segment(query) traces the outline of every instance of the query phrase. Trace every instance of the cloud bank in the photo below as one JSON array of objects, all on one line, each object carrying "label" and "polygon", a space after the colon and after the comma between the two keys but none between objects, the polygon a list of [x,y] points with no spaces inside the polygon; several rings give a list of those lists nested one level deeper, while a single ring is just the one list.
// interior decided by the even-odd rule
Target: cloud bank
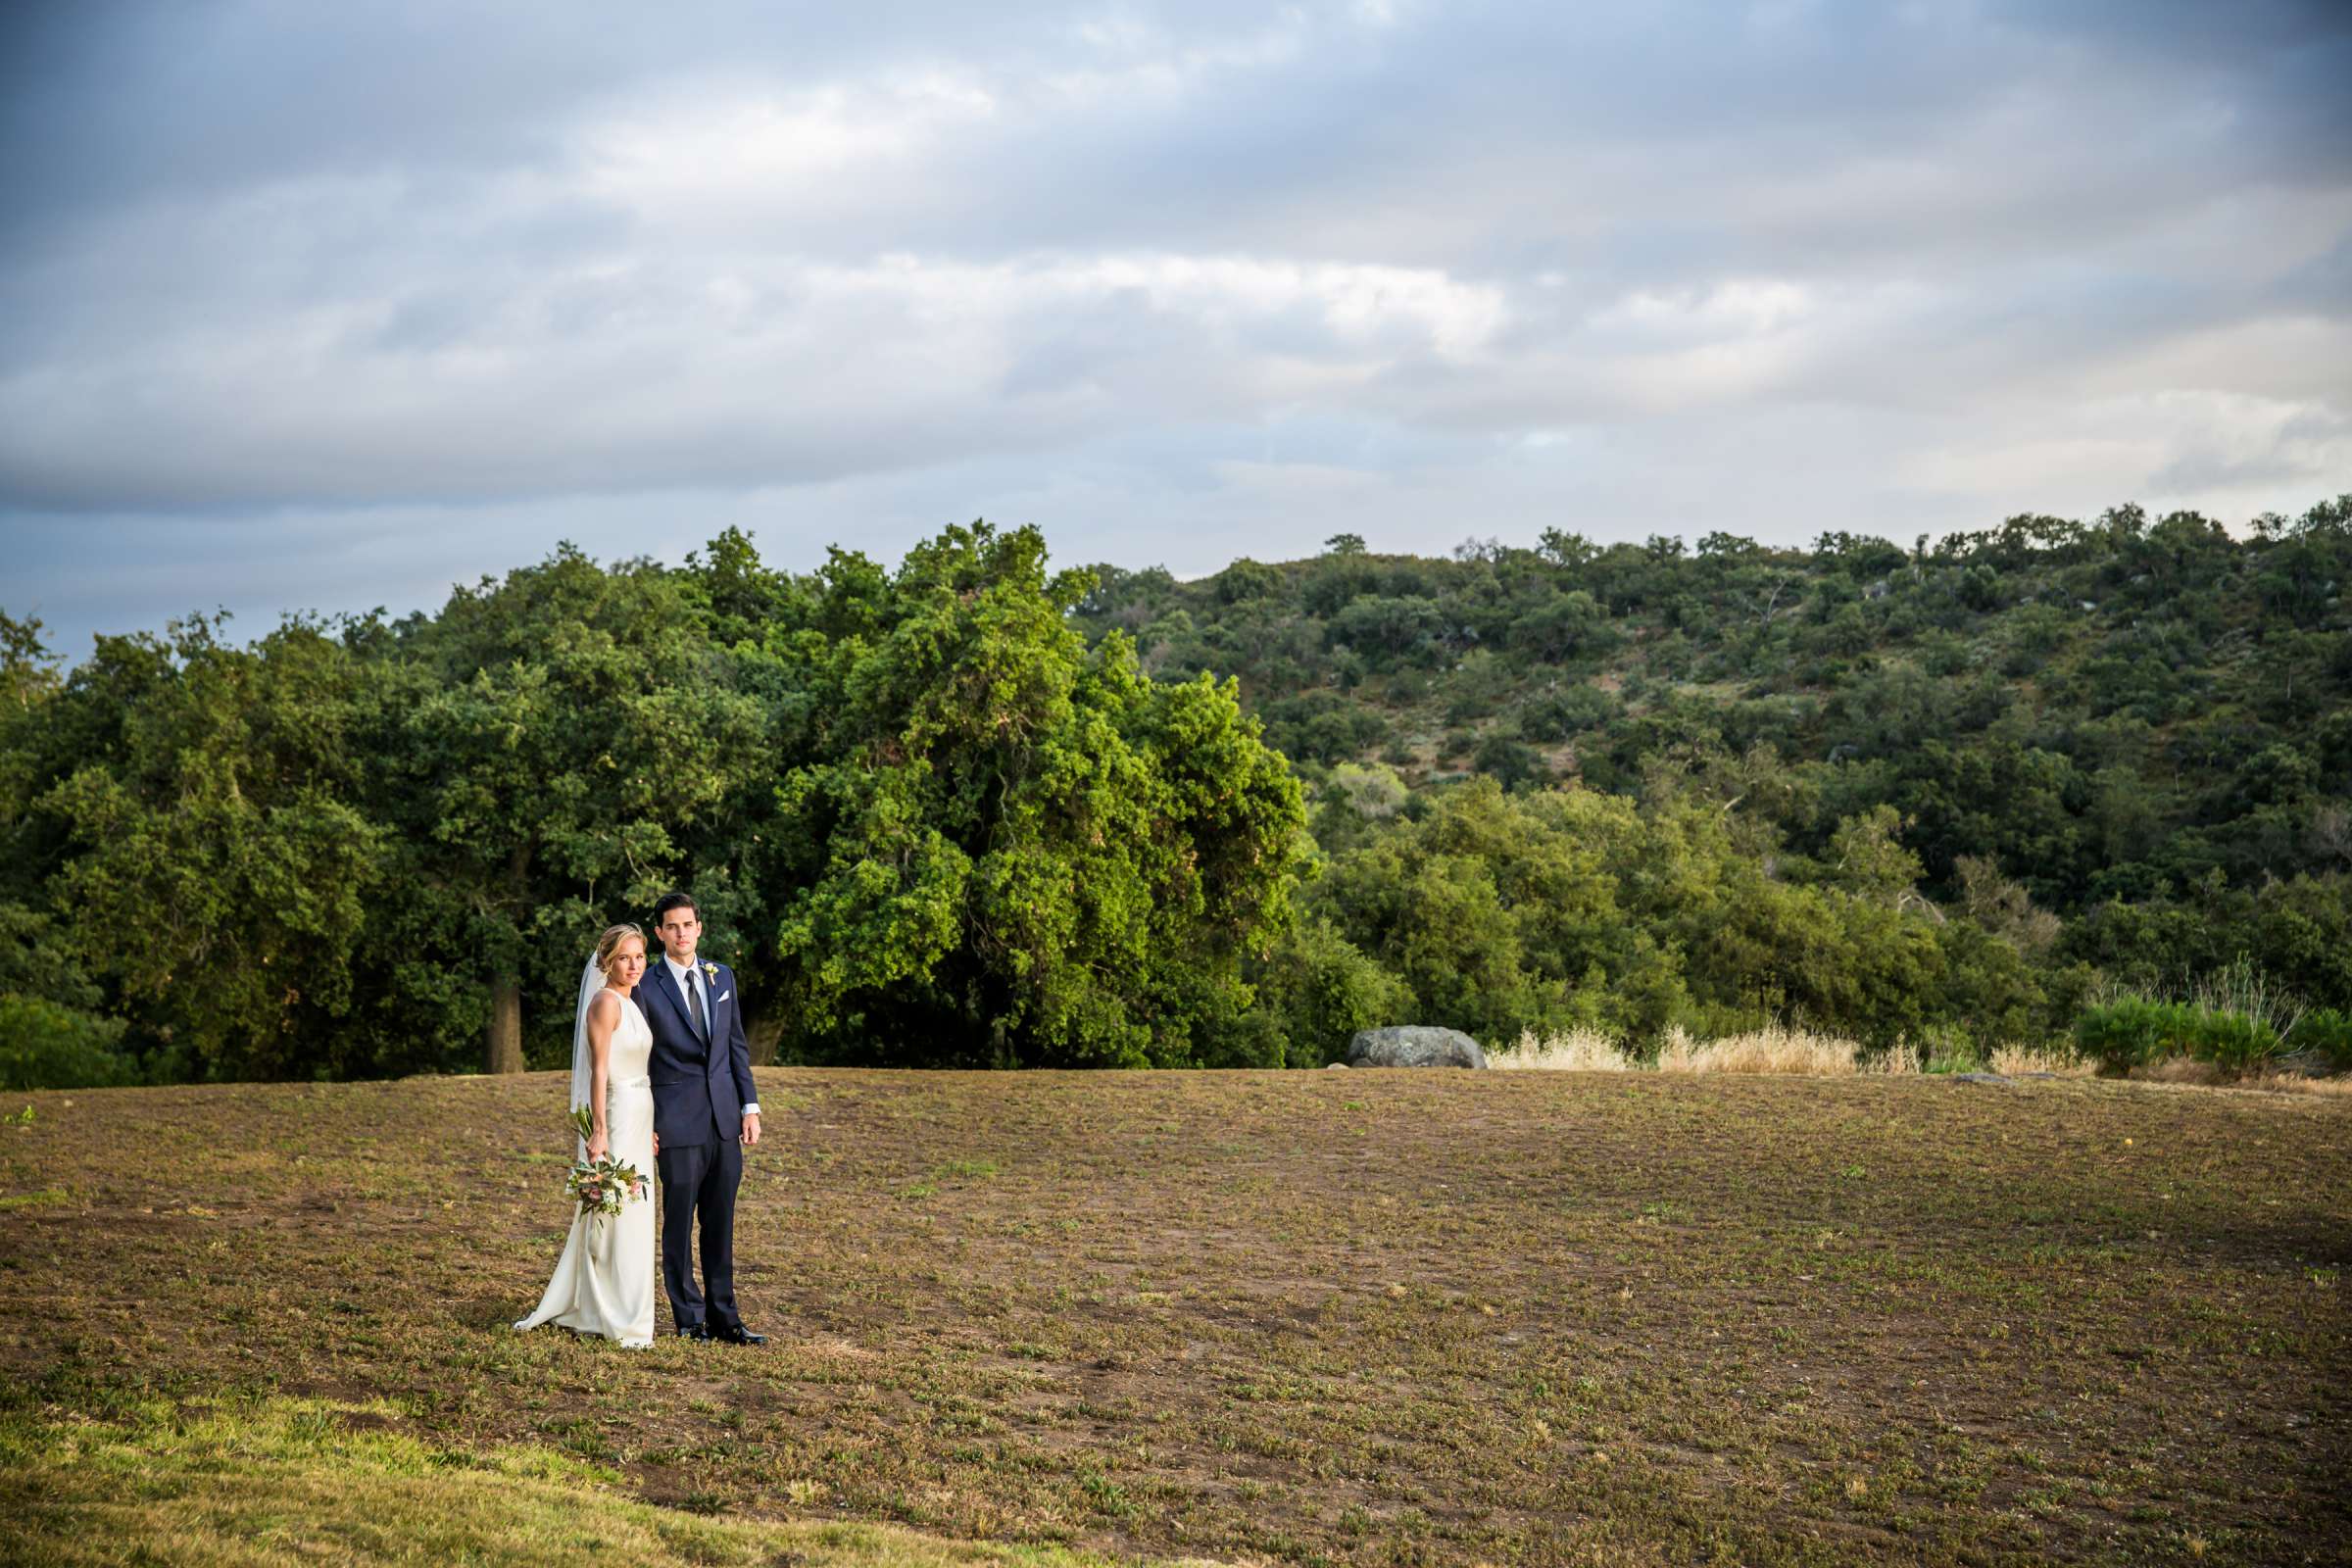
[{"label": "cloud bank", "polygon": [[15,7],[0,41],[0,523],[13,564],[5,609],[44,614],[65,645],[222,603],[267,625],[281,609],[414,608],[572,538],[598,554],[675,556],[731,523],[795,566],[836,540],[889,552],[952,519],[1041,522],[1062,557],[1210,570],[1235,554],[1298,555],[1343,527],[1399,551],[1561,525],[1608,538],[1720,527],[1788,542],[1833,527],[1908,535],[2132,499],[2241,519],[2352,486],[2352,13],[2331,5],[1719,5],[870,6],[813,20],[773,8],[249,4]]}]

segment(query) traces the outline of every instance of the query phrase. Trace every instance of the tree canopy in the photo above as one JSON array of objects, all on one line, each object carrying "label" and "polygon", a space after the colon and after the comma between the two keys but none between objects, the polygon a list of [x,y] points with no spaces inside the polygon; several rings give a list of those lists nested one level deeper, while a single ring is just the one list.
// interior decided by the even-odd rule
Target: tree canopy
[{"label": "tree canopy", "polygon": [[208,616],[99,643],[67,670],[32,622],[0,615],[0,1016],[14,1032],[4,1070],[20,1081],[376,1075],[559,1062],[580,956],[598,929],[682,885],[703,906],[706,950],[734,964],[762,1057],[920,1065],[1320,1064],[1370,1023],[1450,1023],[1499,1044],[1526,1028],[1600,1027],[1635,1043],[1795,1018],[1875,1044],[2048,1039],[2099,991],[2252,971],[2311,1007],[2352,1008],[2352,496],[2232,535],[2203,516],[2116,508],[2089,523],[2034,515],[1911,547],[1840,533],[1784,550],[1731,532],[1605,545],[1551,529],[1531,550],[1473,539],[1446,560],[1381,555],[1348,532],[1302,562],[1242,561],[1189,583],[1158,567],[1054,568],[1034,528],[950,527],[892,566],[841,549],[805,574],[774,569],[733,529],[674,566],[557,552],[406,618],[295,616],[245,645]]}]

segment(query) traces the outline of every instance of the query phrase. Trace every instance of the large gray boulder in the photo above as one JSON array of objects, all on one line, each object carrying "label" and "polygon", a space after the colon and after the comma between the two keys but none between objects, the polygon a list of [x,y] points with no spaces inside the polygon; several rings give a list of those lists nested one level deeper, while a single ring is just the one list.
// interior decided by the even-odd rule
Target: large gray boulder
[{"label": "large gray boulder", "polygon": [[1489,1065],[1477,1041],[1455,1029],[1422,1026],[1399,1026],[1359,1031],[1351,1037],[1346,1060],[1349,1067],[1459,1067],[1484,1069]]}]

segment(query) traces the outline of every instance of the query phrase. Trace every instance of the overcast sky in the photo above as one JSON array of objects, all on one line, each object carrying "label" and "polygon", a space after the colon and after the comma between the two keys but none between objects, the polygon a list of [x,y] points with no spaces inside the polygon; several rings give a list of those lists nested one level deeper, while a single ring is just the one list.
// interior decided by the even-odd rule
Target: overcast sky
[{"label": "overcast sky", "polygon": [[807,568],[835,541],[887,557],[953,520],[1040,523],[1059,560],[1212,571],[1234,557],[1298,558],[1344,529],[1387,550],[1440,553],[1469,535],[1526,543],[1553,524],[1605,540],[1723,529],[1786,543],[1843,528],[1904,540],[2033,511],[2085,516],[2124,500],[2245,520],[2352,489],[2352,4],[2180,0],[1995,4],[1332,3],[1143,5],[397,3],[11,4],[0,38],[0,609],[43,616],[58,650],[221,606],[256,635],[286,611],[436,608],[454,583],[541,560],[564,538],[599,557],[677,558],[730,523],[751,529],[770,564]]}]

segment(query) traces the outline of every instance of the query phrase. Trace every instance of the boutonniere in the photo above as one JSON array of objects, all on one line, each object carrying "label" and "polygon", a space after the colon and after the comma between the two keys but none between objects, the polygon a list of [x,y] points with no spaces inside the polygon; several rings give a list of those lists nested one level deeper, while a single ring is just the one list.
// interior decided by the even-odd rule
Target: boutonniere
[{"label": "boutonniere", "polygon": [[701,966],[704,970],[708,979],[714,981],[718,967],[714,963],[706,961]]}]

